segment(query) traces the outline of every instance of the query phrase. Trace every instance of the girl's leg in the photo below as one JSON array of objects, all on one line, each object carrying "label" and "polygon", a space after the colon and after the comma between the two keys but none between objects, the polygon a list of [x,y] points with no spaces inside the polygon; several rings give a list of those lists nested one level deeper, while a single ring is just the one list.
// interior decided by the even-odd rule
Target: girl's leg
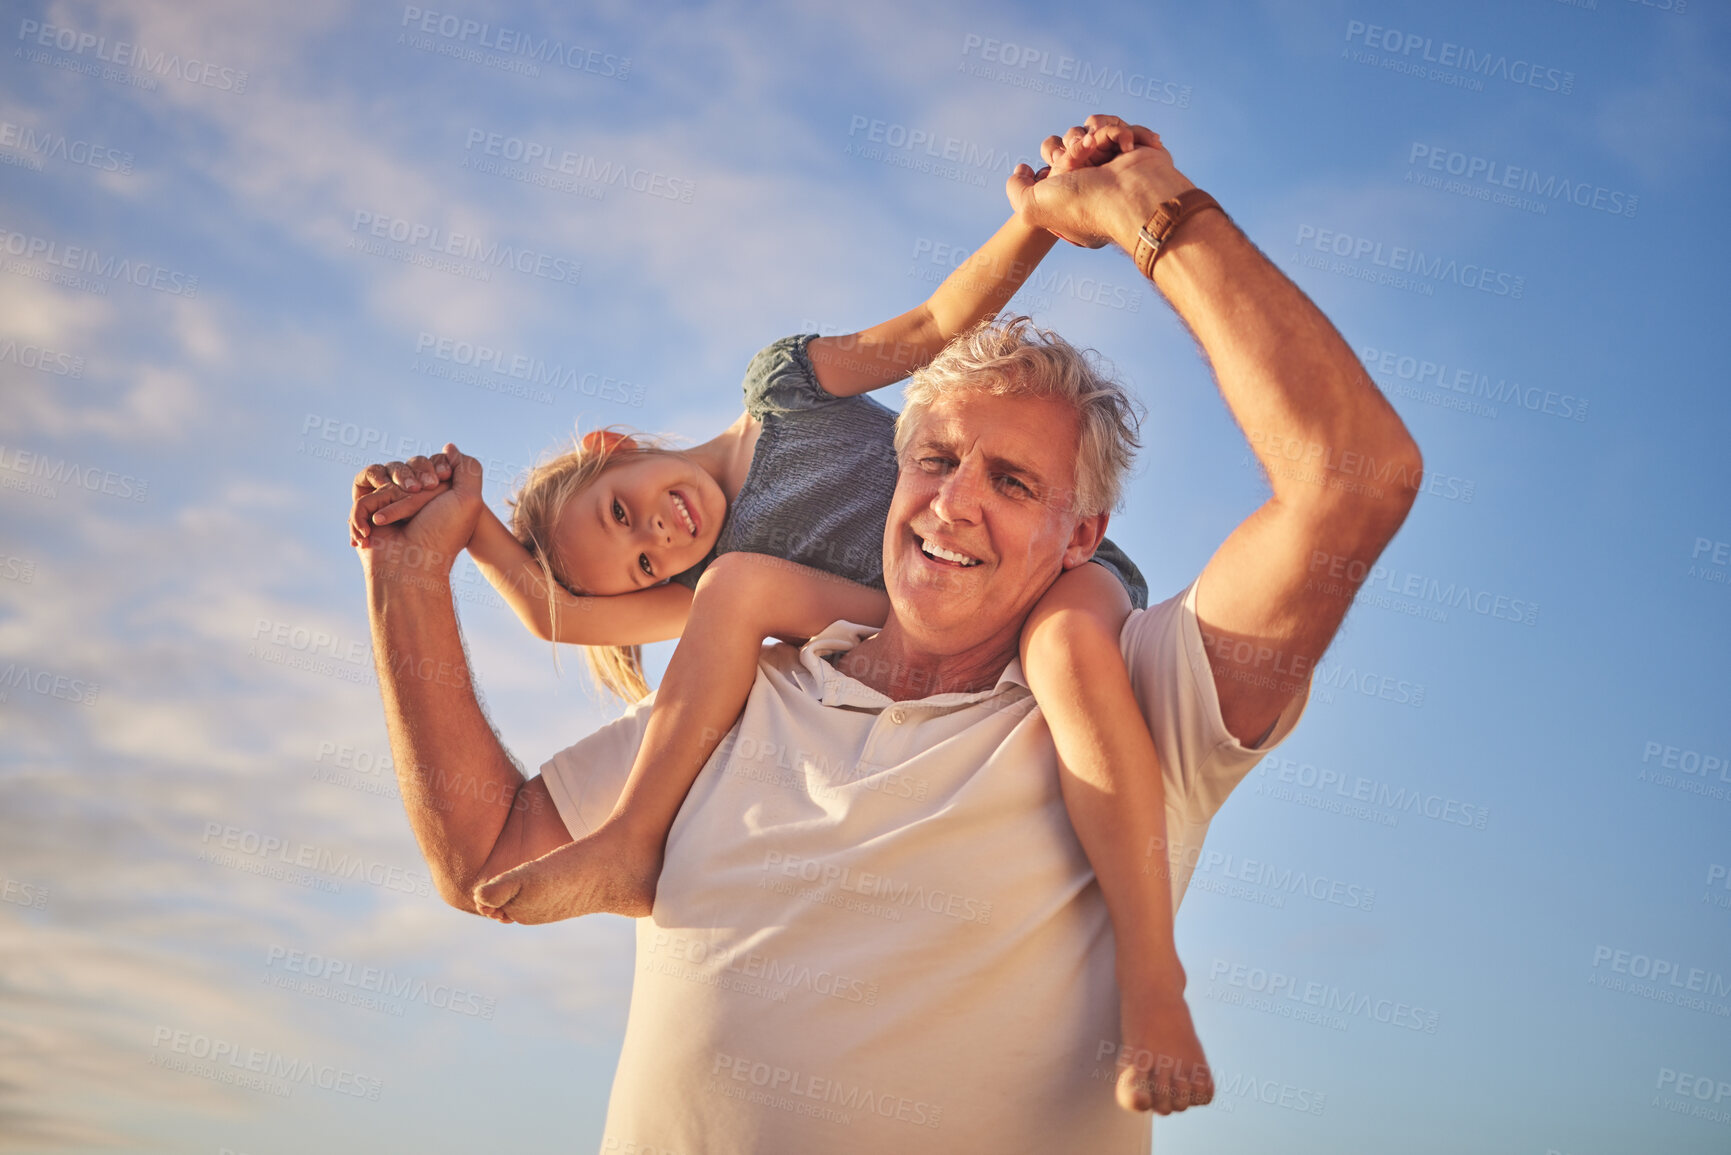
[{"label": "girl's leg", "polygon": [[541,923],[599,911],[644,917],[651,911],[667,833],[697,774],[740,714],[753,684],[764,637],[809,637],[838,619],[881,625],[888,612],[884,594],[830,575],[765,555],[729,552],[712,563],[697,586],[686,627],[659,688],[641,747],[613,812],[594,832],[478,886],[476,903],[503,911],[514,922]]},{"label": "girl's leg", "polygon": [[1063,574],[1031,614],[1020,642],[1025,674],[1050,728],[1059,757],[1061,785],[1069,816],[1098,880],[1114,928],[1122,1020],[1117,1101],[1127,1109],[1167,1112],[1180,1094],[1185,1105],[1200,1105],[1212,1099],[1212,1080],[1184,998],[1185,975],[1175,950],[1171,885],[1167,866],[1164,781],[1153,742],[1135,698],[1117,639],[1131,607],[1122,585],[1102,566],[1086,564]]}]

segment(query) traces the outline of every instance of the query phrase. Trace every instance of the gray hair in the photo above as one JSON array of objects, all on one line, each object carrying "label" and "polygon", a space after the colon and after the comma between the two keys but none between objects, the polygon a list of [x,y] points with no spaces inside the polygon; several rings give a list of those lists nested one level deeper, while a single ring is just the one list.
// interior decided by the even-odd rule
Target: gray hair
[{"label": "gray hair", "polygon": [[1075,409],[1080,429],[1074,483],[1074,511],[1084,518],[1115,510],[1121,502],[1123,483],[1140,443],[1138,432],[1143,413],[1141,405],[1098,362],[1097,353],[1077,349],[1056,333],[1036,326],[1028,316],[984,321],[954,339],[936,358],[912,374],[895,431],[895,448],[899,459],[923,414],[940,398],[971,392],[1000,396],[1031,396],[1063,399]]}]

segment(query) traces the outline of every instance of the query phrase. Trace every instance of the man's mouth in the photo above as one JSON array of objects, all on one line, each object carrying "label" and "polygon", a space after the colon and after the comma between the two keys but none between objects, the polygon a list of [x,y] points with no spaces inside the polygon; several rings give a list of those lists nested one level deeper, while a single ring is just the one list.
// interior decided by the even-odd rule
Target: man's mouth
[{"label": "man's mouth", "polygon": [[687,531],[695,539],[697,535],[699,524],[680,492],[672,491],[670,495],[673,508],[676,515]]},{"label": "man's mouth", "polygon": [[922,553],[928,558],[964,568],[980,565],[982,560],[960,552],[946,549],[915,535],[915,539]]}]

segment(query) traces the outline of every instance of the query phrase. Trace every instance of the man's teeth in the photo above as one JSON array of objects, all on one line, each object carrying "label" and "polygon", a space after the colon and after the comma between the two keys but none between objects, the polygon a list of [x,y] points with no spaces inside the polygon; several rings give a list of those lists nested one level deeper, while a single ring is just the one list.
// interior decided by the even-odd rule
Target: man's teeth
[{"label": "man's teeth", "polygon": [[921,548],[927,555],[942,560],[959,563],[965,566],[971,566],[980,564],[980,560],[967,555],[947,550],[926,541],[921,541]]},{"label": "man's teeth", "polygon": [[687,531],[695,537],[696,529],[695,524],[685,502],[675,493],[672,497],[672,503]]}]

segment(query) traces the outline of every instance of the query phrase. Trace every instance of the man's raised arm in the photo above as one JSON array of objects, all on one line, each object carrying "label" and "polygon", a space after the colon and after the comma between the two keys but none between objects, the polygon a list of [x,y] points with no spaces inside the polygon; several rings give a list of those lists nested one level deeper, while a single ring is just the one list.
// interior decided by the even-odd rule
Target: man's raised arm
[{"label": "man's raised arm", "polygon": [[[1232,532],[1206,566],[1197,586],[1197,608],[1226,724],[1243,743],[1257,744],[1307,685],[1313,666],[1330,644],[1362,579],[1403,522],[1421,482],[1422,460],[1414,440],[1325,315],[1218,210],[1205,208],[1183,217],[1155,258],[1153,282],[1192,331],[1213,368],[1220,392],[1272,482],[1272,497]],[[1072,129],[1063,143],[1072,148],[1118,150],[1120,154],[1101,166],[1036,181],[1021,171],[1010,179],[1010,197],[1031,221],[1094,245],[1110,241],[1135,254],[1141,230],[1160,206],[1195,186],[1177,170],[1154,132],[1108,117],[1091,117],[1086,128]]]},{"label": "man's raised arm", "polygon": [[[452,486],[403,525],[375,527],[360,553],[367,585],[373,649],[400,790],[411,824],[441,898],[458,909],[480,914],[471,893],[476,883],[550,851],[570,839],[540,778],[527,782],[489,725],[472,688],[453,603],[449,575],[456,555],[468,538],[480,508],[480,475],[475,463],[447,447],[453,466]],[[364,474],[356,480],[355,500],[374,491]]]}]

